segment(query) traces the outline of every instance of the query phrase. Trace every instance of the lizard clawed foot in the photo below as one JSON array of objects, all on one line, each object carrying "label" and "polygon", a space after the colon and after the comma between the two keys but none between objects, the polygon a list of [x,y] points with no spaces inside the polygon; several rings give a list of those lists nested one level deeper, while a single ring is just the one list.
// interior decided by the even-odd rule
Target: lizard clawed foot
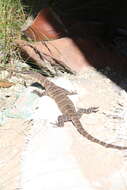
[{"label": "lizard clawed foot", "polygon": [[58,122],[52,123],[52,124],[56,126],[54,127],[64,127],[64,122],[71,121],[70,117],[69,117],[66,115],[61,115],[59,116],[58,117]]},{"label": "lizard clawed foot", "polygon": [[77,114],[81,114],[86,113],[84,114],[89,114],[93,112],[94,113],[98,112],[98,108],[100,107],[91,107],[89,108],[80,108],[77,113]]},{"label": "lizard clawed foot", "polygon": [[94,113],[98,112],[98,108],[100,107],[91,107],[87,109],[88,113],[90,113],[94,112]]},{"label": "lizard clawed foot", "polygon": [[58,122],[52,123],[55,127],[64,127],[64,122],[69,120],[68,116],[64,115],[60,115],[59,117],[58,115]]},{"label": "lizard clawed foot", "polygon": [[77,91],[70,91],[70,94],[68,95],[76,95],[77,93]]},{"label": "lizard clawed foot", "polygon": [[50,124],[54,125],[51,127],[55,128],[62,127],[57,123],[59,122],[52,123],[54,122],[50,122]]},{"label": "lizard clawed foot", "polygon": [[38,95],[40,97],[44,96],[45,95],[45,91],[41,92],[37,90],[33,90],[32,93]]}]

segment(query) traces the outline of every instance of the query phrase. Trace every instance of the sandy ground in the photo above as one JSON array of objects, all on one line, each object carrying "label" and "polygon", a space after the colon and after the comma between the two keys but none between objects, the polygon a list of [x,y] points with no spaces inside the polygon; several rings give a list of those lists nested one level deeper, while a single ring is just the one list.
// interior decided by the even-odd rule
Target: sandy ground
[{"label": "sandy ground", "polygon": [[[127,190],[127,160],[126,162],[127,151],[120,151],[112,149],[107,149],[97,144],[91,142],[81,136],[76,130],[71,122],[67,122],[64,128],[56,128],[51,124],[55,122],[60,112],[54,101],[47,97],[39,97],[31,93],[32,87],[25,88],[17,82],[17,84],[8,89],[0,89],[1,121],[0,131],[1,135],[0,143],[1,147],[0,156],[0,190],[14,190],[18,189],[29,190],[56,190],[60,189],[81,190]],[[120,145],[127,145],[127,120],[127,93],[121,86],[126,86],[126,78],[121,78],[118,86],[108,78],[103,75],[92,68],[88,67],[85,72],[76,76],[67,75],[64,77],[54,79],[54,82],[70,90],[77,90],[77,95],[70,96],[76,107],[77,108],[83,107],[87,108],[93,106],[99,107],[98,113],[84,114],[81,119],[82,124],[87,131],[95,137],[109,143]]]}]

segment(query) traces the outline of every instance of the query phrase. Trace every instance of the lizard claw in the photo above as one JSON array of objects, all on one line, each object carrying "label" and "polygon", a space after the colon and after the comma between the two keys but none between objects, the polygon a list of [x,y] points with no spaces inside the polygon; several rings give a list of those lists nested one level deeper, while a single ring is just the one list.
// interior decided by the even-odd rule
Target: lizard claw
[{"label": "lizard claw", "polygon": [[86,113],[84,114],[96,113],[97,112],[99,107],[92,107],[88,108],[80,108],[77,113],[80,114]]},{"label": "lizard claw", "polygon": [[77,91],[70,91],[70,95],[76,95],[77,93]]},{"label": "lizard claw", "polygon": [[53,125],[53,126],[51,127],[56,128],[58,127],[58,123],[56,121],[55,123],[51,122],[49,123]]},{"label": "lizard claw", "polygon": [[94,113],[98,112],[98,108],[100,107],[91,107],[87,109],[91,112],[95,112]]}]

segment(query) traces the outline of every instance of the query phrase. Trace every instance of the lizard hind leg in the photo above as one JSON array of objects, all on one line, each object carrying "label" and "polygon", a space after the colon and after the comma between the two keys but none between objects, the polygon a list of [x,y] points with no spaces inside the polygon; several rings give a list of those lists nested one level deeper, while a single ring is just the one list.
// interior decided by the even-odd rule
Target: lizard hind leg
[{"label": "lizard hind leg", "polygon": [[59,116],[58,117],[58,122],[55,123],[55,126],[58,127],[64,127],[64,122],[71,121],[70,117],[66,115],[61,115]]},{"label": "lizard hind leg", "polygon": [[92,107],[88,108],[82,108],[78,109],[77,114],[77,115],[80,120],[81,116],[85,113],[85,114],[96,113],[98,111],[98,107]]}]

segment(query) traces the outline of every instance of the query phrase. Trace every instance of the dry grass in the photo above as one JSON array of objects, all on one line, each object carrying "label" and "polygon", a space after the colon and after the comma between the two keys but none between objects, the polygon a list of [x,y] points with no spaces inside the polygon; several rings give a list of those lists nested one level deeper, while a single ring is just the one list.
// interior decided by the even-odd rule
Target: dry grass
[{"label": "dry grass", "polygon": [[25,14],[24,13],[23,6],[20,1],[21,0],[0,0],[0,19],[1,17],[0,26],[0,51],[2,54],[1,59],[0,61],[5,64],[7,64],[9,61],[10,57],[15,58],[13,57],[17,56],[17,51],[16,53],[15,47],[14,40],[21,37],[20,36],[21,34],[20,29],[26,18]]},{"label": "dry grass", "polygon": [[[0,63],[7,66],[7,65],[10,61],[10,57],[12,59],[21,59],[20,56],[20,54],[16,47],[15,42],[14,44],[15,39],[20,39],[22,34],[21,31],[21,29],[25,22],[28,16],[32,15],[33,17],[38,12],[41,6],[43,7],[43,1],[41,0],[28,0],[30,1],[22,0],[0,0],[0,43]],[[53,1],[55,0],[50,0]]]}]

